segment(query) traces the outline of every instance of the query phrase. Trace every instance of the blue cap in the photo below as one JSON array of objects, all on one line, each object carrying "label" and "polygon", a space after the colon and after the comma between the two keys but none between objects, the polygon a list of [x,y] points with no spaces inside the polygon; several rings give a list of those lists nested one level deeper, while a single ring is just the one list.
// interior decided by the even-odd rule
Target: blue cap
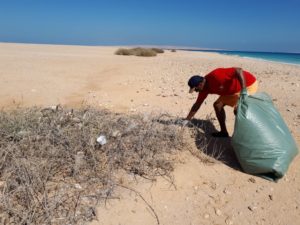
[{"label": "blue cap", "polygon": [[204,77],[197,75],[192,76],[189,80],[188,83],[188,84],[190,88],[190,93],[192,92],[194,88],[198,86],[202,81],[203,83]]}]

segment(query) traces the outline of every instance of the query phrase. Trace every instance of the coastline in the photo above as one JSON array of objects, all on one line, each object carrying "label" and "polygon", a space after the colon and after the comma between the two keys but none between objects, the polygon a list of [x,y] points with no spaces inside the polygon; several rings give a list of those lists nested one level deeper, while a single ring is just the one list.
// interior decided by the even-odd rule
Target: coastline
[{"label": "coastline", "polygon": [[[198,49],[200,50],[186,49],[181,49],[183,50],[190,51],[209,52],[217,53],[222,55],[237,56],[243,58],[245,58],[261,60],[269,62],[275,62],[285,64],[295,65],[300,66],[300,57],[300,53],[282,52],[265,52],[245,51],[241,51],[221,50],[204,50]],[[293,58],[287,58],[290,56],[294,56],[299,58],[296,62],[292,62],[296,60]],[[258,56],[261,54],[266,55],[264,56]],[[278,59],[278,55],[279,57],[280,55],[281,59]],[[257,56],[252,56],[256,54],[259,55]]]}]

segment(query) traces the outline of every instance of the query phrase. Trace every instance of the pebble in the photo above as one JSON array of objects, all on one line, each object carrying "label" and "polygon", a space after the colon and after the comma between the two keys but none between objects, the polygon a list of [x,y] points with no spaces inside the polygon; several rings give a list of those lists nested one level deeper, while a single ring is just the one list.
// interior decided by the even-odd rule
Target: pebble
[{"label": "pebble", "polygon": [[116,130],[117,131],[113,131],[112,136],[115,137],[120,136],[121,132],[120,134],[120,131]]},{"label": "pebble", "polygon": [[248,209],[253,212],[254,211],[258,208],[255,206],[248,206]]},{"label": "pebble", "polygon": [[269,194],[271,195],[268,195],[270,200],[273,200],[273,195]]},{"label": "pebble", "polygon": [[204,216],[205,219],[207,219],[211,216],[207,213],[205,213]]},{"label": "pebble", "polygon": [[230,195],[232,193],[227,189],[225,188],[223,191],[224,194],[226,194]]},{"label": "pebble", "polygon": [[221,216],[222,215],[222,211],[219,209],[215,208],[215,211],[216,215]]},{"label": "pebble", "polygon": [[77,183],[73,185],[76,187],[74,188],[78,189],[82,189],[81,185]]},{"label": "pebble", "polygon": [[256,180],[252,177],[248,179],[249,182],[256,183]]},{"label": "pebble", "polygon": [[231,218],[229,217],[227,217],[225,221],[226,224],[229,225],[233,225],[233,222]]}]

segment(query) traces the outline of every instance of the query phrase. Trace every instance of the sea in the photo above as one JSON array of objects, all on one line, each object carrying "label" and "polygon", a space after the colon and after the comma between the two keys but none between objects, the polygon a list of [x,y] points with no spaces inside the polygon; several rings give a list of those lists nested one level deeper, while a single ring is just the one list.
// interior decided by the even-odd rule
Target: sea
[{"label": "sea", "polygon": [[244,51],[239,51],[219,50],[189,50],[192,51],[210,52],[214,52],[226,55],[232,55],[247,58],[252,58],[262,60],[277,62],[288,64],[291,64],[300,66],[300,53],[291,53],[271,52],[264,52]]}]

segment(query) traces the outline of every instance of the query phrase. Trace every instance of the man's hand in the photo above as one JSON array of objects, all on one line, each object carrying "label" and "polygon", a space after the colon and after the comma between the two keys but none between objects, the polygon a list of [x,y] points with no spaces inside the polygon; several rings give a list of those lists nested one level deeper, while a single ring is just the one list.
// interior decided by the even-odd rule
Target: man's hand
[{"label": "man's hand", "polygon": [[242,89],[246,88],[246,84],[243,72],[244,71],[240,68],[235,68],[236,70],[237,77],[241,85],[241,87]]}]

